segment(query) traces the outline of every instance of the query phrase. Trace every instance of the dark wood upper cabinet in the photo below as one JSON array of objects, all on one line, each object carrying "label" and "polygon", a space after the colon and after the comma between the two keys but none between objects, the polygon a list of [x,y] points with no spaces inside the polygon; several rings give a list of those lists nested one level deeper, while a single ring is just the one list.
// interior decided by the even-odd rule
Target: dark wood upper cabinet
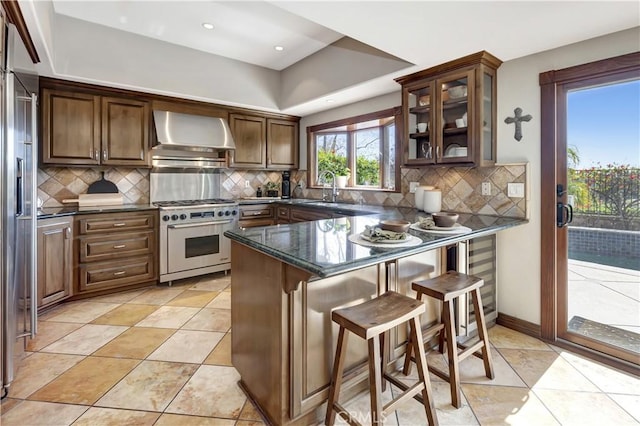
[{"label": "dark wood upper cabinet", "polygon": [[149,167],[150,163],[148,158],[150,119],[150,108],[148,102],[124,98],[108,97],[63,90],[43,88],[42,93],[42,163],[61,165],[100,165]]},{"label": "dark wood upper cabinet", "polygon": [[267,119],[267,168],[297,169],[298,165],[298,122],[274,119]]},{"label": "dark wood upper cabinet", "polygon": [[272,118],[266,118],[262,116],[230,113],[229,117],[230,127],[234,137],[236,148],[231,155],[230,167],[234,168],[255,169],[265,169],[286,170],[298,168],[298,147],[299,141],[297,121]]},{"label": "dark wood upper cabinet", "polygon": [[88,94],[65,91],[42,89],[42,161],[46,164],[85,165],[97,165],[100,161],[99,155],[100,145],[100,97]]},{"label": "dark wood upper cabinet", "polygon": [[266,168],[266,121],[264,117],[239,114],[233,113],[229,115],[230,128],[233,135],[236,147],[235,151],[231,155],[230,167],[238,168]]},{"label": "dark wood upper cabinet", "polygon": [[502,62],[487,52],[483,51],[438,66],[396,79],[402,86],[402,104],[404,120],[402,132],[403,162],[406,166],[416,166],[440,164],[456,164],[470,166],[492,166],[496,159],[496,89],[497,85],[496,71]]},{"label": "dark wood upper cabinet", "polygon": [[102,97],[102,164],[113,165],[148,166],[148,160],[150,111],[149,103],[127,99],[108,97]]}]

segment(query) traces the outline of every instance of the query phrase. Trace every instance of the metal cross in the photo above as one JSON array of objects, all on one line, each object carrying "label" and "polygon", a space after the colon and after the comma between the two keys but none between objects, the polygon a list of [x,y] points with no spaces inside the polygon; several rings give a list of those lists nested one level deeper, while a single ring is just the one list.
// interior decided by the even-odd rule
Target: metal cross
[{"label": "metal cross", "polygon": [[515,123],[515,133],[514,138],[519,142],[522,138],[522,132],[521,123],[530,121],[533,117],[529,114],[525,115],[526,116],[521,116],[522,112],[521,108],[517,107],[514,111],[515,117],[507,117],[504,121],[508,124]]}]

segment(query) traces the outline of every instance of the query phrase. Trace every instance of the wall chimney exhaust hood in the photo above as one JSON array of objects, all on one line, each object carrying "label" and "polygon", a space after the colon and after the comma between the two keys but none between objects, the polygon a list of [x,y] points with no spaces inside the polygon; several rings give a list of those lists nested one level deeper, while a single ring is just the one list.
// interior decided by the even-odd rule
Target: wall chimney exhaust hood
[{"label": "wall chimney exhaust hood", "polygon": [[226,120],[222,118],[198,115],[186,114],[167,111],[154,110],[153,114],[158,144],[157,148],[187,149],[204,150],[235,150],[235,143],[228,124]]}]

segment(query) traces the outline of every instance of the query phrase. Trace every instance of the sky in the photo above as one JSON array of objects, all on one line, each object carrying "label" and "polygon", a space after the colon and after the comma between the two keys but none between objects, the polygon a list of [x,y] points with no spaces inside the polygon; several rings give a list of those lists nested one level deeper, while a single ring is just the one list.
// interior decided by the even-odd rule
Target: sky
[{"label": "sky", "polygon": [[604,166],[609,163],[625,164],[635,167],[640,167],[640,79],[630,82],[622,83],[571,92],[568,97],[568,146],[577,146],[580,159],[579,169],[597,166],[598,162]]}]

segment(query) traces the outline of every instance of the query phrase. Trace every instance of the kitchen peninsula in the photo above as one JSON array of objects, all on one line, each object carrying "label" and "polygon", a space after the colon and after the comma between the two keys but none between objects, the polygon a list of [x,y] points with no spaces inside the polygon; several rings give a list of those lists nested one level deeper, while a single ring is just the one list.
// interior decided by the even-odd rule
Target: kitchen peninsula
[{"label": "kitchen peninsula", "polygon": [[[361,234],[366,225],[375,225],[382,218],[406,219],[414,223],[423,213],[407,208],[387,208],[376,206],[353,206],[352,216],[273,226],[240,229],[224,232],[231,239],[232,275],[232,362],[240,374],[242,386],[272,424],[313,424],[324,414],[320,408],[327,399],[331,368],[337,337],[337,328],[331,323],[330,314],[336,308],[359,304],[388,290],[413,295],[410,286],[412,281],[437,276],[447,268],[447,248],[492,235],[502,230],[527,223],[524,219],[478,215],[461,214],[459,223],[472,231],[462,234],[435,234],[411,230],[410,234],[418,238],[417,245],[409,247],[367,247],[351,242],[349,236]],[[366,342],[355,339],[349,345],[346,370],[362,378],[357,385],[343,391],[344,396],[354,395],[366,386],[367,371],[365,363],[367,352]],[[392,332],[387,347],[391,363],[402,355],[407,331],[399,328]],[[426,325],[435,321],[436,306],[428,303],[422,323]],[[348,211],[349,204],[324,203],[324,207]],[[459,260],[455,260],[458,269],[466,269]],[[495,266],[494,254],[490,262]]]}]

